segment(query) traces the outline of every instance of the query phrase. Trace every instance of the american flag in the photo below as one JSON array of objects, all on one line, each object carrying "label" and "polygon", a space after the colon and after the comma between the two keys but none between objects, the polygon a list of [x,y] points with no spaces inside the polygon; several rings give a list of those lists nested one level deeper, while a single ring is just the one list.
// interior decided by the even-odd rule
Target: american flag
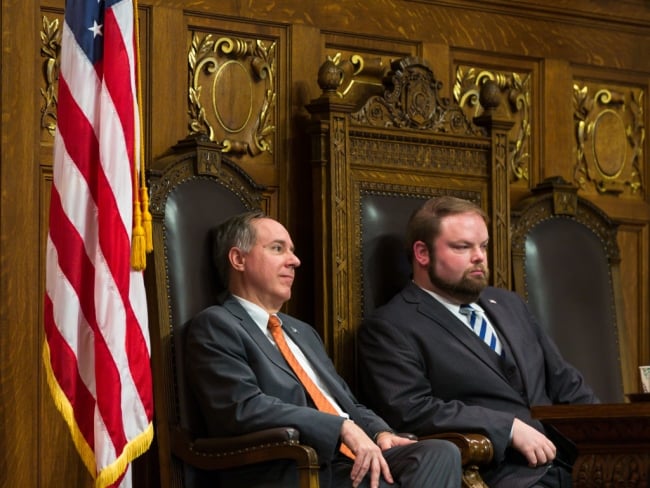
[{"label": "american flag", "polygon": [[44,309],[44,359],[48,381],[55,403],[68,425],[75,445],[84,463],[95,479],[95,487],[131,486],[130,462],[148,449],[153,437],[153,406],[147,309],[142,271],[131,267],[132,236],[139,223],[138,177],[140,169],[140,123],[138,103],[136,6],[132,0],[67,0],[61,43],[57,119],[50,210],[50,222],[46,253],[46,287]]}]

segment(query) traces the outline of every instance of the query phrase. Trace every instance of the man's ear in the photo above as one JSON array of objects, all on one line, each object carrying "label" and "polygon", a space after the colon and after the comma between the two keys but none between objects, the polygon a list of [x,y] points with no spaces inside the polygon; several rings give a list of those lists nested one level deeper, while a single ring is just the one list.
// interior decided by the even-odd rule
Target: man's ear
[{"label": "man's ear", "polygon": [[427,245],[422,241],[416,241],[413,245],[413,259],[421,266],[428,266],[431,259],[429,251]]},{"label": "man's ear", "polygon": [[228,257],[230,262],[233,269],[238,271],[242,271],[244,267],[245,257],[244,253],[238,247],[234,247],[229,250]]}]

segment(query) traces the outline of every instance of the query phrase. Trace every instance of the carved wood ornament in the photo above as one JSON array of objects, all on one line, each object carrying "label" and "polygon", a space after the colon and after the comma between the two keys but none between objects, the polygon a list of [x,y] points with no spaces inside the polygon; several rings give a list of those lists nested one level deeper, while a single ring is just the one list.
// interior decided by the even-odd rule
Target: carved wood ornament
[{"label": "carved wood ornament", "polygon": [[644,92],[640,89],[622,89],[575,84],[573,89],[574,115],[577,159],[574,171],[575,182],[584,190],[592,188],[598,192],[618,195],[624,192],[638,197],[643,188],[642,155],[645,133],[643,103]]},{"label": "carved wood ornament", "polygon": [[222,144],[224,152],[256,156],[264,152],[273,153],[276,115],[275,109],[276,93],[275,89],[276,43],[257,40],[223,37],[215,40],[212,34],[201,35],[193,32],[191,46],[188,54],[189,70],[189,124],[190,134],[206,134],[210,140]]}]

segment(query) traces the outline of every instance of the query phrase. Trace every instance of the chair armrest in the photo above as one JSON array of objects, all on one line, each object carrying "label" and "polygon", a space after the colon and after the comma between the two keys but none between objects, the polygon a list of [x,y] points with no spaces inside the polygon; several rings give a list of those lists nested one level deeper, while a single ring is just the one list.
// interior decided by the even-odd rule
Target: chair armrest
[{"label": "chair armrest", "polygon": [[470,465],[487,465],[492,461],[494,453],[492,442],[486,436],[475,433],[466,433],[446,432],[419,437],[422,439],[441,439],[450,441],[456,445],[461,450],[461,461],[463,466]]},{"label": "chair armrest", "polygon": [[238,436],[218,438],[204,438],[192,439],[188,432],[174,425],[170,430],[171,449],[173,454],[184,462],[200,469],[211,470],[239,467],[249,464],[273,460],[286,459],[294,460],[299,468],[315,469],[317,473],[319,468],[317,453],[312,447],[300,444],[300,435],[298,430],[288,427],[282,427],[269,429]]}]

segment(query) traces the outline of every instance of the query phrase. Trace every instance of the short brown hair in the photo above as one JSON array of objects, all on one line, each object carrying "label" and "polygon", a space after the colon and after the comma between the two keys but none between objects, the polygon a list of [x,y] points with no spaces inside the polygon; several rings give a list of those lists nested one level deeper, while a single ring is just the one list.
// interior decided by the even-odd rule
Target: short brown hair
[{"label": "short brown hair", "polygon": [[413,256],[413,244],[417,241],[423,241],[431,251],[432,242],[437,238],[440,233],[440,228],[441,220],[445,217],[465,213],[475,213],[481,216],[487,225],[489,222],[489,217],[485,211],[478,205],[472,201],[456,197],[445,195],[429,199],[413,212],[410,218],[407,226],[406,239],[407,250],[409,262],[412,262]]}]

